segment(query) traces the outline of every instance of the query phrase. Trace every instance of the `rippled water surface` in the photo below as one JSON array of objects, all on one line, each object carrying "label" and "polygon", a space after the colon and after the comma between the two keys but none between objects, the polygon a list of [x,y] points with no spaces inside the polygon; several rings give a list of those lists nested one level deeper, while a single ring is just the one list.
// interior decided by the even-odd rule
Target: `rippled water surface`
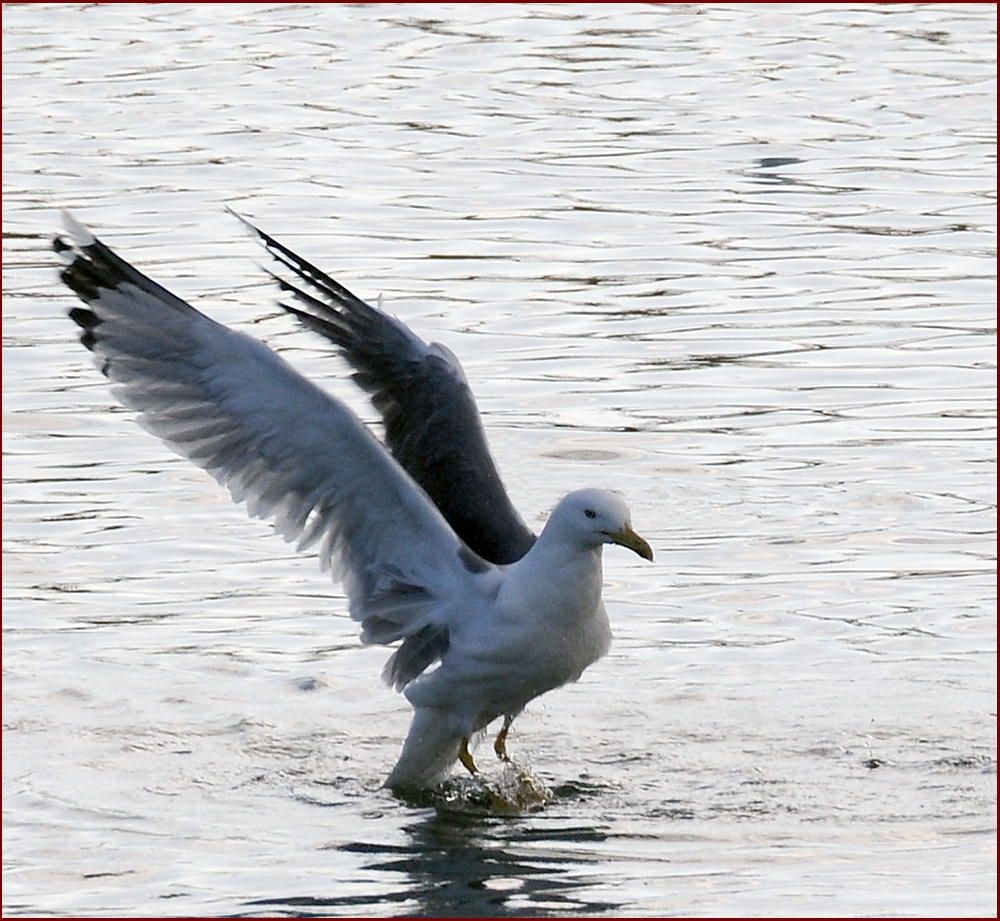
[{"label": "rippled water surface", "polygon": [[[996,6],[96,5],[3,8],[3,499],[3,902],[5,915],[993,914],[996,910]],[[567,489],[592,483],[622,490],[657,557],[653,566],[615,547],[605,551],[606,599],[616,635],[612,652],[575,685],[542,697],[515,723],[509,749],[555,792],[555,803],[519,816],[496,815],[458,794],[453,801],[402,802],[380,788],[408,725],[408,705],[378,681],[385,650],[361,648],[339,589],[198,471],[137,428],[76,341],[48,242],[65,206],[140,267],[218,319],[258,335],[370,419],[374,414],[320,341],[291,327],[228,204],[461,357],[513,500],[535,528]]]}]

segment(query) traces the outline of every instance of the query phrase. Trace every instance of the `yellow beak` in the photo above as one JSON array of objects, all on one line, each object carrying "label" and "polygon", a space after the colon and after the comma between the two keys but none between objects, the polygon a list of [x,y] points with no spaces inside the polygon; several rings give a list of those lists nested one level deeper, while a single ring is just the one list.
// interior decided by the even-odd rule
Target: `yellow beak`
[{"label": "yellow beak", "polygon": [[648,542],[635,532],[628,524],[622,530],[615,532],[604,532],[611,542],[632,550],[640,556],[649,561],[653,561],[653,552]]}]

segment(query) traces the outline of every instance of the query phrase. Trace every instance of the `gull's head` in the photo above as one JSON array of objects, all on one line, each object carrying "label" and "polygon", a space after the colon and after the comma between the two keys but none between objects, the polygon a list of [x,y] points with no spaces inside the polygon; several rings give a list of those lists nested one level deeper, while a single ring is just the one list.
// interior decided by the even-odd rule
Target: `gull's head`
[{"label": "gull's head", "polygon": [[632,529],[629,510],[625,502],[616,494],[606,490],[590,488],[576,491],[563,498],[558,504],[547,522],[545,532],[588,548],[597,547],[603,544],[612,543],[626,547],[648,560],[654,559],[650,545]]}]

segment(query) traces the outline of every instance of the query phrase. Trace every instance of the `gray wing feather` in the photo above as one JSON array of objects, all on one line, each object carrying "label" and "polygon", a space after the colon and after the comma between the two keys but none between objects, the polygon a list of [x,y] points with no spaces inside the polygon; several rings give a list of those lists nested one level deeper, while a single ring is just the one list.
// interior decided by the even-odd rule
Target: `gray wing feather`
[{"label": "gray wing feather", "polygon": [[448,646],[446,625],[423,630],[445,616],[446,602],[456,585],[477,575],[466,559],[469,553],[429,499],[350,410],[315,386],[259,341],[220,325],[138,272],[67,215],[74,246],[58,238],[53,246],[67,264],[60,276],[88,306],[70,311],[82,331],[81,340],[94,354],[123,404],[139,412],[141,425],[208,472],[256,517],[273,519],[277,530],[302,548],[320,541],[320,563],[344,580],[352,617],[364,624],[363,641],[384,643],[417,636],[388,678],[398,685],[412,679]]}]

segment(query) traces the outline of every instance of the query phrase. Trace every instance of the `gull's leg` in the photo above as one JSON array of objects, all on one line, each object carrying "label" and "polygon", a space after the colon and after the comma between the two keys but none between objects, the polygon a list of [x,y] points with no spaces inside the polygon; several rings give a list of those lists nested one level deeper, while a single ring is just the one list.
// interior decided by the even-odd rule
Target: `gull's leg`
[{"label": "gull's leg", "polygon": [[468,748],[469,739],[466,737],[462,739],[459,751],[458,757],[463,766],[473,775],[477,774],[478,772]]},{"label": "gull's leg", "polygon": [[504,724],[497,736],[494,745],[494,750],[498,758],[509,764],[511,760],[506,751],[505,745],[508,731],[513,721],[514,716],[509,714],[504,716]]}]

